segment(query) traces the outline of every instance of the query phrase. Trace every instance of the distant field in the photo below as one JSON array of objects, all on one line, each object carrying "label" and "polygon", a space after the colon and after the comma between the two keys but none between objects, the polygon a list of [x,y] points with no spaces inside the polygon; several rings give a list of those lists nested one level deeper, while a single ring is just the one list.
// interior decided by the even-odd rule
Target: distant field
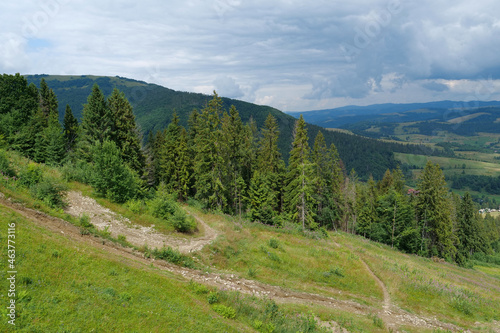
[{"label": "distant field", "polygon": [[[411,154],[395,153],[395,158],[402,163],[419,168],[423,168],[429,160],[440,165],[445,175],[464,174],[473,175],[500,176],[500,163],[485,162],[453,158],[418,155]],[[421,169],[417,169],[413,172],[417,174],[421,172]]]}]

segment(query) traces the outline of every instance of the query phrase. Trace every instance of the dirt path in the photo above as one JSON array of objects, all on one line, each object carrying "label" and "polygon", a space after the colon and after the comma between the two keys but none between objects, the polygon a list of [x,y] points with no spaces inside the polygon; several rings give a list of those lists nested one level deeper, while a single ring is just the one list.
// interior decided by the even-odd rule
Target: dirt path
[{"label": "dirt path", "polygon": [[92,224],[100,230],[108,230],[115,239],[120,235],[125,236],[128,242],[138,247],[146,245],[150,248],[160,248],[169,246],[185,254],[191,252],[198,251],[211,242],[218,236],[217,232],[209,226],[202,220],[195,216],[194,217],[197,221],[204,231],[204,236],[190,239],[183,239],[170,236],[159,233],[152,227],[145,227],[132,224],[131,221],[98,204],[94,199],[84,196],[79,192],[75,191],[70,191],[67,195],[68,206],[65,211],[72,216],[79,217],[85,214],[89,217]]},{"label": "dirt path", "polygon": [[[339,300],[334,298],[316,294],[288,290],[277,286],[268,285],[263,283],[238,277],[233,274],[209,273],[177,266],[161,260],[153,260],[144,258],[143,254],[102,239],[91,236],[82,236],[79,228],[63,220],[6,200],[0,192],[0,205],[5,206],[22,215],[35,224],[57,233],[61,234],[77,242],[85,243],[105,251],[105,255],[118,257],[123,264],[139,267],[152,266],[178,274],[189,280],[227,290],[238,291],[242,293],[273,299],[278,302],[291,303],[314,304],[362,315],[375,314],[383,318],[386,326],[397,329],[403,325],[414,326],[429,329],[441,329],[455,331],[460,331],[459,327],[432,319],[410,314],[394,306],[390,306],[390,301],[388,297],[388,308],[392,309],[385,314],[385,295],[384,299],[384,311],[351,301]],[[192,250],[203,244],[203,240],[188,249]],[[331,323],[329,327],[335,330],[335,323]],[[379,283],[384,284],[377,278]],[[204,222],[198,219],[199,223]],[[205,235],[208,241],[209,236]],[[369,272],[372,271],[367,267]]]}]

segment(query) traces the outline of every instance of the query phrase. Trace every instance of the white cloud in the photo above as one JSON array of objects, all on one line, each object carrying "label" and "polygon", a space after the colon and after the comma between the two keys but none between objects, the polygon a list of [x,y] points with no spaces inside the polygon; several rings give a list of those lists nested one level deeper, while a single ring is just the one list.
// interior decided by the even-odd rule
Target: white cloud
[{"label": "white cloud", "polygon": [[[270,1],[213,0],[142,1],[48,0],[40,2],[21,0],[4,4],[0,16],[0,72],[119,75],[161,84],[173,89],[210,93],[216,88],[221,95],[269,104],[284,110],[300,110],[327,108],[343,105],[445,99],[464,99],[476,93],[483,81],[500,79],[500,45],[496,40],[500,32],[499,3],[486,0],[471,2],[461,0],[452,4],[427,0],[420,2],[408,2],[400,0],[353,1],[345,2],[292,0]],[[42,47],[33,47],[33,40],[45,41]]]}]

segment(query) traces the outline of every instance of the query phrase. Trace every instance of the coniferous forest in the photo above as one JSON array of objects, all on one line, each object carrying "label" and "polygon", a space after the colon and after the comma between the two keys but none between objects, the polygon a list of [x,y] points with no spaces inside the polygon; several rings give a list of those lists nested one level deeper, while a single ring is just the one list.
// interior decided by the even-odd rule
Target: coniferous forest
[{"label": "coniferous forest", "polygon": [[[132,107],[122,91],[115,89],[106,97],[96,83],[84,106],[81,121],[76,120],[70,107],[66,106],[62,125],[59,120],[57,96],[42,78],[39,88],[18,74],[0,76],[0,148],[16,151],[35,162],[59,167],[67,179],[90,184],[96,193],[118,203],[134,200],[148,200],[166,194],[178,201],[199,203],[207,210],[218,211],[278,227],[292,223],[307,231],[337,230],[360,235],[391,246],[405,252],[428,257],[436,256],[465,265],[476,256],[491,256],[500,251],[500,221],[490,216],[483,218],[467,192],[461,197],[449,191],[440,166],[429,161],[420,176],[414,189],[407,189],[403,173],[398,167],[388,170],[378,182],[371,177],[363,183],[353,170],[346,170],[335,144],[327,145],[321,131],[316,134],[311,147],[307,125],[301,116],[295,123],[292,146],[286,161],[278,148],[280,132],[276,119],[270,113],[260,129],[254,121],[243,122],[236,107],[224,108],[222,100],[216,93],[203,109],[194,109],[189,116],[188,126],[184,128],[175,112],[167,128],[143,137],[136,123]],[[0,167],[3,174],[12,172],[0,155]],[[57,184],[52,184],[52,191],[59,191]],[[181,226],[178,231],[190,230]]]}]

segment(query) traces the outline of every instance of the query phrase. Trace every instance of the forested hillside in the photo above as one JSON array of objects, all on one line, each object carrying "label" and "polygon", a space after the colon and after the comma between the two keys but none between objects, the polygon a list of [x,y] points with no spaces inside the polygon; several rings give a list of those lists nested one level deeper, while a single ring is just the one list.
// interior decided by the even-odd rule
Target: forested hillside
[{"label": "forested hillside", "polygon": [[[187,127],[189,116],[194,109],[200,110],[206,106],[212,97],[197,93],[179,92],[157,85],[119,77],[30,75],[26,77],[29,83],[33,83],[39,88],[42,78],[49,84],[59,101],[59,118],[62,122],[66,105],[70,106],[76,118],[81,119],[84,105],[94,83],[98,84],[104,96],[109,96],[115,87],[123,92],[125,96],[133,107],[133,111],[144,138],[146,141],[150,133],[155,133],[165,129],[171,121],[174,111],[178,117],[180,125]],[[360,178],[366,180],[372,175],[376,179],[381,179],[386,169],[394,169],[399,163],[394,159],[393,152],[433,155],[442,153],[424,146],[387,143],[350,135],[338,132],[322,131],[327,145],[334,143],[337,147],[345,167],[349,171],[354,168]],[[278,139],[278,149],[287,163],[292,143],[294,126],[296,119],[274,108],[221,97],[222,107],[227,110],[234,105],[238,111],[243,123],[249,123],[252,118],[257,128],[261,128],[269,114],[275,117],[281,134]],[[313,141],[321,127],[314,125],[308,125],[309,137],[309,145],[313,146]]]},{"label": "forested hillside", "polygon": [[[58,99],[53,89],[42,79],[38,88],[19,75],[3,75],[0,79],[0,144],[8,149],[15,150],[34,161],[18,174],[5,156],[0,155],[0,168],[7,186],[28,186],[31,192],[56,207],[62,205],[61,188],[57,183],[44,179],[36,162],[60,167],[65,178],[92,185],[95,193],[114,202],[140,206],[147,201],[152,207],[155,215],[171,219],[176,230],[187,233],[194,228],[192,221],[172,202],[193,200],[208,210],[217,211],[280,227],[288,223],[300,226],[301,231],[341,230],[384,243],[406,252],[427,256],[437,256],[465,265],[478,254],[495,262],[500,243],[499,219],[480,217],[469,194],[460,197],[449,192],[442,170],[439,165],[428,161],[417,181],[416,190],[406,190],[403,172],[396,166],[387,168],[380,181],[370,177],[367,182],[360,182],[356,172],[346,169],[339,147],[345,144],[340,140],[330,143],[326,140],[328,133],[306,124],[302,116],[292,124],[293,130],[283,134],[275,116],[269,112],[261,126],[255,121],[244,122],[236,105],[226,108],[223,99],[214,93],[203,108],[192,110],[184,127],[175,112],[165,130],[149,133],[146,147],[141,145],[141,133],[137,125],[132,106],[123,92],[115,87],[108,98],[95,82],[85,102],[80,123],[74,116],[70,106],[66,106],[62,126],[58,119]],[[359,147],[360,156],[352,158],[368,163],[367,173],[374,167],[383,168],[383,164],[377,165],[377,160],[366,161],[369,150],[380,143],[386,151],[374,150],[371,155],[389,153],[390,149],[408,149],[413,147],[379,142],[355,136],[333,133]],[[292,137],[287,159],[282,156],[278,144],[282,135]]]}]

